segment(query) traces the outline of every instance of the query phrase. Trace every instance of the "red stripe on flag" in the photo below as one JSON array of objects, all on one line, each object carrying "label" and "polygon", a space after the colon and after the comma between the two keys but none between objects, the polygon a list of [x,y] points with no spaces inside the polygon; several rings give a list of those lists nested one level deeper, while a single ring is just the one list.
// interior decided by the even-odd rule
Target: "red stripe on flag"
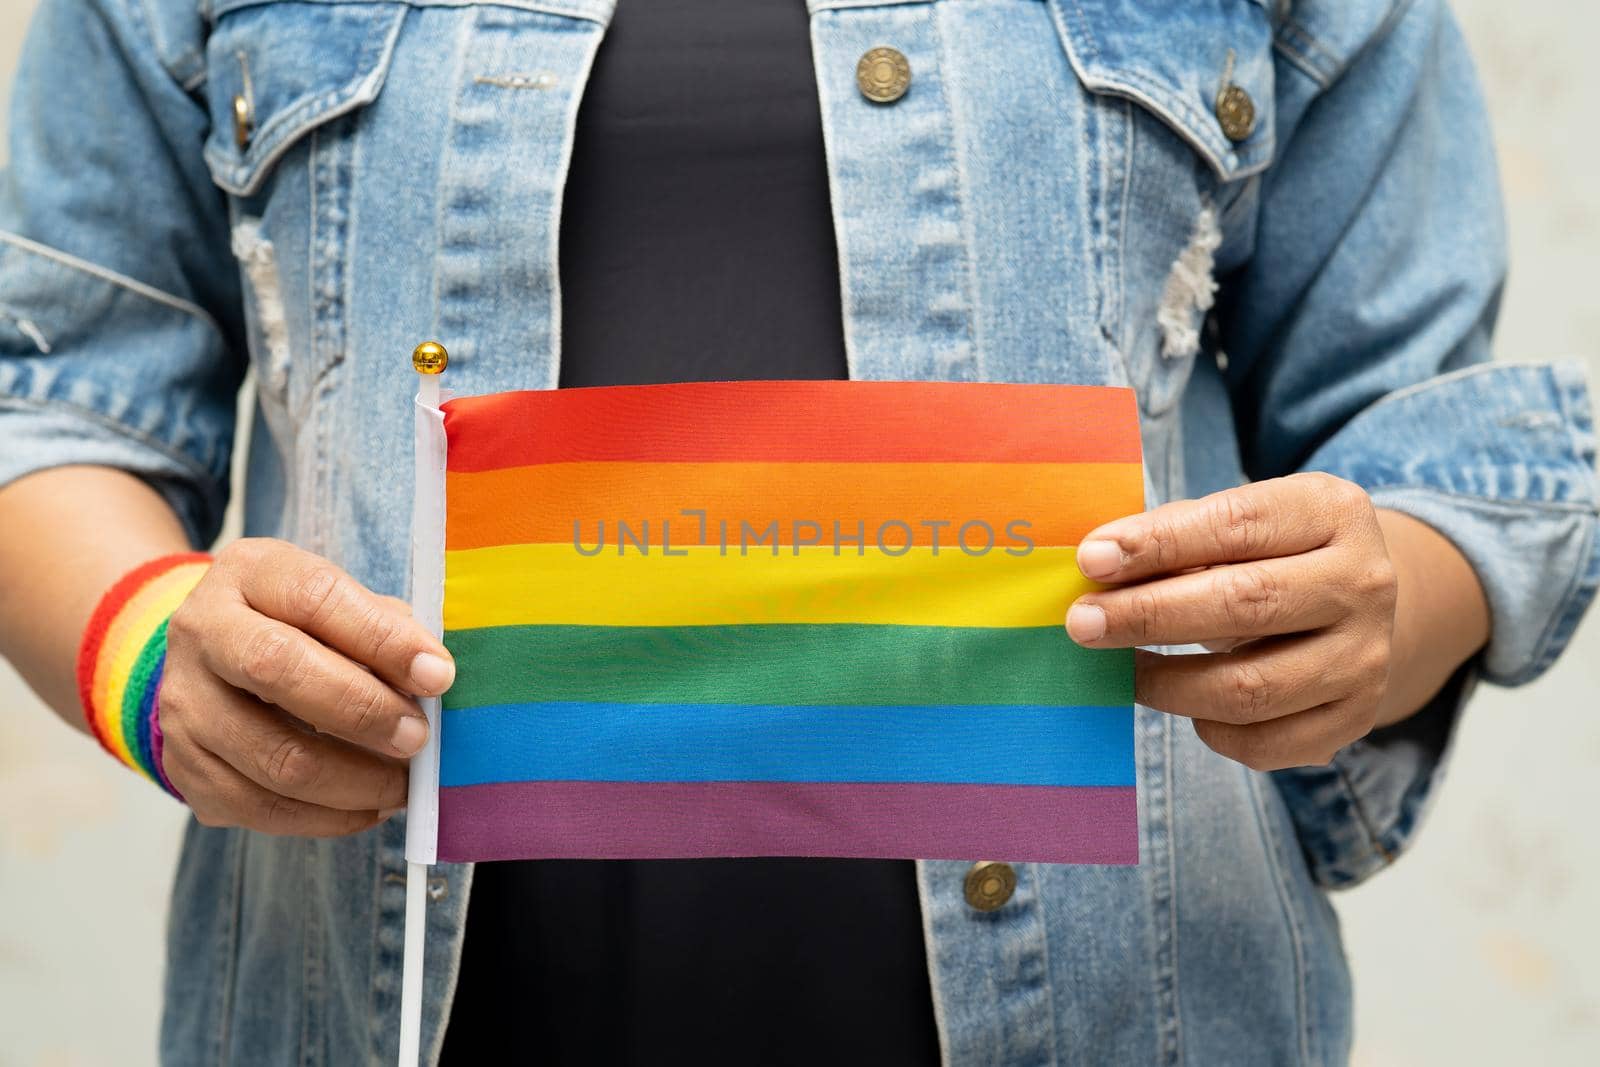
[{"label": "red stripe on flag", "polygon": [[449,442],[449,470],[467,472],[558,462],[614,461],[1138,463],[1142,459],[1134,393],[1127,388],[994,383],[800,381],[690,383],[512,392],[453,399],[442,405]]}]

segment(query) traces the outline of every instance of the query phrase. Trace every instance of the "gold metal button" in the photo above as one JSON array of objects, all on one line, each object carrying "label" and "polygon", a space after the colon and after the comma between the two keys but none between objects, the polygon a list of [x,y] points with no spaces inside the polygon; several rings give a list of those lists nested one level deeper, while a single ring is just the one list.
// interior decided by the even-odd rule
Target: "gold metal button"
[{"label": "gold metal button", "polygon": [[1225,135],[1234,142],[1240,142],[1248,138],[1253,131],[1255,122],[1255,110],[1253,101],[1248,92],[1238,85],[1230,83],[1223,88],[1216,101],[1215,112]]},{"label": "gold metal button", "polygon": [[856,74],[859,89],[866,98],[876,103],[891,103],[904,96],[909,88],[911,73],[908,61],[902,53],[892,47],[875,47],[863,54],[858,63]]},{"label": "gold metal button", "polygon": [[1016,875],[1013,867],[1007,863],[995,861],[979,861],[970,868],[964,881],[964,894],[967,903],[976,910],[986,912],[998,909],[1012,897],[1016,886]]},{"label": "gold metal button", "polygon": [[442,373],[448,365],[448,353],[442,345],[434,341],[426,341],[415,347],[412,358],[415,371],[422,374],[434,375]]},{"label": "gold metal button", "polygon": [[247,146],[254,130],[253,108],[247,96],[241,93],[234,96],[232,102],[235,144],[241,150]]}]

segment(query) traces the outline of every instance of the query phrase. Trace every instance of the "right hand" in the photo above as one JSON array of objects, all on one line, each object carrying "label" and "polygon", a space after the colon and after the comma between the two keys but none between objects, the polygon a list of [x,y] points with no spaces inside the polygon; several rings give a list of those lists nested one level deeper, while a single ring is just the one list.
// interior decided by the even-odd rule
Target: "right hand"
[{"label": "right hand", "polygon": [[408,758],[421,748],[427,736],[427,723],[413,697],[443,693],[454,679],[454,665],[444,646],[415,620],[404,601],[372,592],[331,563],[283,541],[246,538],[219,551],[213,566],[171,617],[159,700],[164,770],[202,824],[312,837],[343,835],[369,829],[406,804]]}]

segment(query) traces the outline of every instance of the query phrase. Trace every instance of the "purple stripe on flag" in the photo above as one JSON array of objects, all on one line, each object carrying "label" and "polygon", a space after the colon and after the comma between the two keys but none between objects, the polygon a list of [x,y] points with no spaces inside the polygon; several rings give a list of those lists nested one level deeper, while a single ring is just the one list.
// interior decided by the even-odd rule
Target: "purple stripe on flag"
[{"label": "purple stripe on flag", "polygon": [[438,859],[445,861],[556,858],[662,858],[778,856],[999,860],[1054,863],[1135,864],[1138,858],[1136,789],[1132,787],[1056,787],[943,784],[871,784],[751,782],[598,782],[532,781],[441,788]]}]

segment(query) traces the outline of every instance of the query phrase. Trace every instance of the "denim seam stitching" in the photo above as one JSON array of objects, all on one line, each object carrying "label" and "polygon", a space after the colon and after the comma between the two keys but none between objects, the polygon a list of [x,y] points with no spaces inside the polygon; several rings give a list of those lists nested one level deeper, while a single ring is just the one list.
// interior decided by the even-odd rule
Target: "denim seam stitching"
[{"label": "denim seam stitching", "polygon": [[1247,772],[1246,776],[1253,802],[1251,806],[1259,836],[1274,876],[1274,887],[1289,933],[1295,962],[1297,1027],[1302,1062],[1311,1063],[1310,1044],[1309,997],[1306,982],[1308,967],[1305,954],[1304,937],[1280,853],[1283,844],[1269,824],[1264,808],[1265,803],[1261,790],[1263,776]]},{"label": "denim seam stitching", "polygon": [[[313,1054],[315,1046],[312,1034],[317,1014],[314,1007],[324,1000],[320,975],[316,975],[316,956],[321,938],[321,930],[317,928],[317,908],[309,908],[303,913],[305,928],[301,954],[303,999],[301,1012],[300,1061],[303,1067],[314,1067],[322,1058]],[[307,891],[314,897],[320,888],[316,883],[315,844],[309,837],[301,840],[300,852],[306,873]]]},{"label": "denim seam stitching", "polygon": [[[1328,89],[1336,79],[1341,69],[1341,61],[1337,55],[1321,43],[1309,29],[1291,14],[1286,17],[1274,39],[1274,45],[1312,77],[1324,89]],[[1316,56],[1321,56],[1324,62],[1319,62]]]},{"label": "denim seam stitching", "polygon": [[215,506],[220,498],[219,481],[208,469],[178,448],[144,431],[128,426],[109,415],[70,401],[19,396],[14,394],[0,394],[0,408],[29,409],[37,411],[57,411],[87,420],[114,434],[155,451],[176,463],[203,482],[208,505]]},{"label": "denim seam stitching", "polygon": [[[310,355],[310,364],[305,370],[313,377],[308,386],[308,398],[322,376],[316,364],[320,358],[319,335],[325,328],[325,309],[319,304],[318,289],[318,240],[323,208],[321,201],[321,176],[319,171],[323,158],[322,129],[318,127],[311,130],[307,145],[305,173],[307,194],[305,296],[306,307],[312,309],[313,320],[306,342]],[[295,404],[293,382],[286,374],[284,397],[285,406],[292,411]]]},{"label": "denim seam stitching", "polygon": [[[1547,668],[1556,656],[1548,650],[1558,644],[1554,639],[1563,629],[1575,598],[1581,602],[1588,569],[1581,566],[1570,579],[1521,669],[1492,679],[1513,685],[1530,680]],[[1424,486],[1404,486],[1405,492],[1471,501],[1495,507],[1509,508],[1530,506],[1553,512],[1584,515],[1596,517],[1596,507],[1536,502],[1505,501],[1436,489]],[[1580,558],[1587,561],[1595,550],[1596,526],[1591,522],[1589,539]],[[1374,497],[1392,486],[1370,491]]]},{"label": "denim seam stitching", "polygon": [[1273,44],[1274,50],[1280,53],[1288,63],[1306,76],[1322,90],[1328,89],[1330,85],[1321,72],[1312,64],[1310,60],[1294,49],[1280,37],[1275,37]]},{"label": "denim seam stitching", "polygon": [[[327,294],[326,298],[310,305],[318,309],[312,332],[312,364],[303,405],[314,431],[315,448],[312,457],[329,454],[338,407],[328,402],[336,393],[337,373],[347,352],[347,315],[350,299],[351,271],[347,269],[352,239],[352,199],[349,174],[353,173],[357,140],[353,133],[336,139],[324,150],[320,129],[312,132],[318,152],[310,173],[313,195],[321,187],[317,210],[311,215],[313,259],[307,280]],[[313,551],[328,554],[333,539],[330,525],[337,510],[334,488],[336,473],[325,463],[313,462],[309,478],[313,500],[308,531]],[[326,251],[318,255],[318,240],[326,240]],[[328,412],[324,418],[314,415],[319,408]]]},{"label": "denim seam stitching", "polygon": [[1310,59],[1309,53],[1319,53],[1332,64],[1337,64],[1340,60],[1339,55],[1320,40],[1313,31],[1290,10],[1284,16],[1282,25],[1285,30],[1293,33],[1305,47]]},{"label": "denim seam stitching", "polygon": [[1429,494],[1449,499],[1473,502],[1496,508],[1511,510],[1532,509],[1556,513],[1590,516],[1600,516],[1600,503],[1539,500],[1528,497],[1494,497],[1410,481],[1398,480],[1393,482],[1381,482],[1363,486],[1371,497],[1394,492]]},{"label": "denim seam stitching", "polygon": [[258,132],[250,150],[236,162],[230,161],[214,143],[203,151],[206,161],[212,165],[218,184],[238,196],[252,195],[260,188],[266,176],[307,130],[322,122],[359,109],[375,100],[386,78],[405,13],[403,9],[388,13],[392,23],[379,36],[369,33],[356,60],[361,75],[352,82],[346,82],[308,100],[302,100],[273,116]]},{"label": "denim seam stitching", "polygon": [[203,81],[204,62],[198,50],[192,46],[187,46],[176,56],[169,58],[168,43],[160,34],[149,7],[150,0],[129,0],[124,6],[130,22],[145,38],[143,43],[147,44],[165,74],[186,92],[190,92],[189,83],[195,79],[196,74],[181,75],[179,67],[192,67],[197,65]]},{"label": "denim seam stitching", "polygon": [[[329,191],[344,193],[344,203],[327,208],[330,217],[342,218],[333,239],[346,246],[352,243],[357,216],[358,201],[338,178],[341,170],[359,173],[360,142],[353,132],[340,147],[346,151],[340,155],[322,151],[321,128],[312,131],[311,152],[316,164],[310,167],[311,224],[315,228],[318,217],[319,201],[316,190],[323,179],[318,167],[325,165],[331,169],[332,175],[326,182]],[[308,404],[334,391],[327,383],[346,361],[343,309],[351,303],[351,273],[343,266],[351,260],[348,247],[340,247],[338,255],[328,257],[336,261],[340,284],[333,290],[340,294],[335,299],[341,306],[338,328],[341,336],[330,339],[334,351],[326,356],[315,354],[308,389]],[[307,274],[309,306],[318,308],[320,319],[326,321],[329,301],[323,301],[320,308],[316,296],[317,272],[311,269]]]},{"label": "denim seam stitching", "polygon": [[[1560,641],[1555,640],[1563,631],[1576,628],[1574,613],[1581,617],[1589,568],[1582,566],[1573,575],[1562,593],[1520,670],[1489,678],[1505,685],[1519,685],[1536,677],[1553,662],[1558,653],[1552,653],[1551,648],[1560,648]],[[1400,486],[1408,493],[1460,499],[1503,509],[1515,507],[1532,507],[1568,515],[1585,515],[1593,519],[1598,510],[1593,506],[1581,507],[1570,504],[1542,504],[1538,502],[1499,501],[1465,493],[1454,493],[1425,486]],[[1589,523],[1589,540],[1580,558],[1587,561],[1595,553],[1595,523]],[[1370,492],[1375,505],[1379,495],[1392,485]]]},{"label": "denim seam stitching", "polygon": [[[567,5],[556,3],[540,3],[535,0],[300,0],[303,2],[332,7],[351,5],[403,7],[409,9],[437,7],[465,9],[470,8],[493,7],[559,18],[575,19],[604,25],[609,16],[599,10],[605,4],[580,2]],[[236,11],[264,5],[272,0],[236,0],[220,5],[202,1],[202,14],[208,24],[213,24],[221,18]]]},{"label": "denim seam stitching", "polygon": [[1341,57],[1325,46],[1291,15],[1286,18],[1286,24],[1292,21],[1299,28],[1302,39],[1333,60],[1325,87],[1330,87],[1341,78],[1369,51],[1388,38],[1397,23],[1403,19],[1415,5],[1415,0],[1396,0],[1388,13],[1368,37],[1350,54]]},{"label": "denim seam stitching", "polygon": [[[1221,150],[1213,143],[1216,139],[1210,130],[1211,120],[1187,101],[1177,98],[1163,103],[1160,98],[1167,95],[1167,86],[1137,70],[1125,69],[1118,75],[1124,83],[1122,90],[1141,102],[1157,115],[1169,119],[1191,144],[1201,148],[1201,153],[1227,181],[1237,180],[1265,169],[1272,162],[1272,134],[1268,132],[1257,145],[1241,147],[1254,149],[1250,155],[1262,157],[1248,164],[1238,148]],[[1108,91],[1119,88],[1116,82],[1106,81]],[[1231,158],[1233,166],[1227,164]]]},{"label": "denim seam stitching", "polygon": [[[1539,363],[1519,364],[1485,360],[1455,369],[1396,389],[1372,401],[1366,410],[1399,402],[1443,386],[1473,377],[1492,374],[1508,370],[1540,372],[1548,374],[1552,379],[1559,379],[1559,371],[1570,364],[1560,360]],[[1564,387],[1556,380],[1556,391],[1562,398],[1565,411],[1566,394],[1570,392],[1570,386]]]},{"label": "denim seam stitching", "polygon": [[[460,918],[455,925],[455,932],[450,944],[450,952],[447,960],[444,999],[446,1003],[452,1003],[458,990],[465,937],[465,920],[470,901],[475,871],[475,863],[463,863],[455,895],[459,900],[456,910]],[[448,1028],[447,1016],[443,1025],[434,1026],[433,1039],[427,1053],[427,1064],[431,1067],[436,1067],[442,1054],[445,1035]]]},{"label": "denim seam stitching", "polygon": [[[1167,88],[1129,67],[1118,72],[1119,82],[1113,82],[1101,76],[1093,76],[1080,66],[1074,50],[1075,44],[1083,48],[1096,64],[1103,58],[1091,34],[1075,34],[1067,24],[1059,4],[1050,4],[1067,56],[1085,90],[1093,93],[1098,91],[1135,100],[1177,133],[1225,180],[1232,181],[1266,170],[1274,154],[1274,142],[1270,130],[1253,149],[1252,154],[1262,156],[1255,162],[1246,165],[1237,148],[1221,149],[1207,133],[1210,121],[1202,117],[1185,101],[1175,97],[1171,108],[1157,101]],[[1087,24],[1088,19],[1080,0],[1070,0],[1080,23]],[[1234,169],[1227,164],[1230,158],[1235,163]]]},{"label": "denim seam stitching", "polygon": [[370,1062],[380,1060],[378,1043],[381,1030],[375,1023],[380,1017],[378,1006],[378,991],[383,967],[382,936],[385,918],[382,900],[390,873],[385,869],[383,837],[394,832],[391,825],[398,821],[393,819],[379,827],[378,841],[373,850],[374,857],[371,902],[371,936],[367,943],[370,947],[367,996],[367,1016],[368,1024],[366,1035]]},{"label": "denim seam stitching", "polygon": [[1170,716],[1162,716],[1161,722],[1163,749],[1163,798],[1166,811],[1165,844],[1167,875],[1167,921],[1170,934],[1168,947],[1171,979],[1169,994],[1172,1014],[1172,1063],[1179,1064],[1185,1059],[1182,1020],[1180,987],[1181,983],[1177,900],[1178,896],[1176,847],[1175,788],[1173,773],[1175,762],[1173,738],[1174,724]]},{"label": "denim seam stitching", "polygon": [[1383,843],[1383,835],[1378,830],[1348,770],[1343,764],[1341,750],[1330,764],[1335,773],[1338,785],[1345,793],[1362,831],[1366,838],[1367,849],[1364,855],[1353,857],[1358,861],[1367,861],[1376,856],[1379,862],[1378,870],[1393,863],[1394,855]]},{"label": "denim seam stitching", "polygon": [[[446,113],[446,131],[440,153],[432,199],[434,205],[432,226],[436,243],[444,244],[448,234],[447,214],[454,214],[451,204],[451,157],[455,150],[456,138],[461,128],[460,113],[468,55],[479,32],[482,19],[482,9],[474,9],[470,18],[461,18],[450,50],[455,83],[450,86],[450,99]],[[440,333],[443,319],[445,274],[436,261],[431,274],[431,333],[436,337]],[[446,338],[453,346],[456,342],[451,338]]]},{"label": "denim seam stitching", "polygon": [[[1414,835],[1421,822],[1425,807],[1435,799],[1449,752],[1448,747],[1440,756],[1439,761],[1426,773],[1411,781],[1401,793],[1396,805],[1396,817],[1385,829],[1375,844],[1386,864],[1392,864],[1404,847],[1407,838]],[[1402,825],[1408,825],[1408,831],[1402,831]],[[1412,815],[1407,818],[1408,809]]]},{"label": "denim seam stitching", "polygon": [[[349,416],[336,402],[349,351],[351,310],[355,302],[355,272],[353,268],[359,202],[353,191],[362,158],[362,140],[354,134],[354,116],[339,120],[353,127],[346,137],[341,139],[339,155],[332,157],[335,168],[331,187],[340,193],[336,253],[330,260],[337,273],[330,287],[337,295],[338,313],[334,320],[336,331],[329,340],[334,349],[317,373],[309,403],[327,408],[328,416],[317,420],[321,425],[320,444],[324,455],[332,453],[340,420]],[[319,535],[331,553],[336,530],[341,467],[319,464]]]},{"label": "denim seam stitching", "polygon": [[1600,524],[1591,527],[1590,539],[1585,551],[1587,564],[1571,588],[1547,640],[1536,669],[1528,673],[1530,678],[1548,668],[1554,661],[1571,638],[1600,588],[1600,551],[1596,544],[1600,537]]},{"label": "denim seam stitching", "polygon": [[1589,574],[1596,549],[1596,524],[1590,523],[1589,537],[1580,558],[1583,563],[1572,576],[1557,602],[1551,616],[1534,647],[1523,670],[1512,674],[1507,678],[1522,681],[1530,680],[1549,666],[1559,653],[1560,643],[1556,638],[1575,626],[1595,591],[1589,585]]},{"label": "denim seam stitching", "polygon": [[26,254],[35,255],[131,292],[153,302],[196,318],[223,336],[223,332],[213,317],[198,305],[111,269],[9,231],[0,230],[0,242],[11,246]]},{"label": "denim seam stitching", "polygon": [[966,190],[968,183],[965,154],[962,145],[963,125],[954,93],[950,92],[943,72],[954,68],[942,22],[944,9],[937,5],[929,12],[929,21],[943,67],[938,81],[950,135],[950,153],[953,159],[955,178],[954,200],[963,243],[962,254],[964,265],[965,328],[977,380],[985,380],[983,355],[978,332],[978,286],[974,250],[975,238],[971,214],[968,210]]},{"label": "denim seam stitching", "polygon": [[[1117,230],[1117,257],[1113,303],[1115,317],[1111,328],[1116,331],[1130,320],[1127,313],[1128,301],[1127,264],[1130,258],[1128,250],[1129,217],[1132,200],[1132,176],[1139,145],[1137,123],[1134,116],[1135,102],[1124,97],[1122,111],[1124,129],[1120,199],[1116,206],[1115,223]],[[1132,351],[1132,338],[1119,332],[1117,343],[1118,351],[1125,352]]]},{"label": "denim seam stitching", "polygon": [[1558,364],[1548,368],[1553,381],[1555,396],[1563,418],[1564,425],[1569,428],[1565,442],[1569,451],[1569,457],[1576,464],[1591,472],[1595,469],[1592,457],[1586,457],[1580,444],[1579,432],[1591,440],[1594,431],[1592,407],[1587,403],[1587,394],[1581,381],[1577,386],[1562,382]]},{"label": "denim seam stitching", "polygon": [[224,936],[224,952],[227,968],[223,990],[222,1010],[219,1014],[217,1036],[217,1063],[223,1067],[229,1063],[234,1003],[239,980],[239,931],[242,924],[245,857],[248,838],[244,829],[232,828],[221,832],[227,834],[233,847],[233,865],[232,903]]},{"label": "denim seam stitching", "polygon": [[[318,248],[323,216],[320,191],[324,155],[320,129],[313,128],[310,135],[306,165],[308,194],[306,294],[313,314],[307,344],[310,357],[306,370],[314,379],[306,385],[303,402],[297,395],[299,390],[291,382],[284,402],[294,418],[297,407],[309,420],[314,402],[316,367],[326,346],[325,338],[330,326],[327,312],[317,294],[323,257]],[[327,554],[321,542],[318,491],[323,465],[313,458],[321,455],[322,429],[320,423],[326,419],[308,423],[313,446],[308,449],[303,441],[297,439],[293,448],[293,480],[296,504],[292,514],[296,540],[315,553]]]},{"label": "denim seam stitching", "polygon": [[1132,174],[1137,143],[1136,125],[1132,111],[1135,102],[1124,98],[1121,104],[1124,130],[1120,197],[1114,208],[1117,232],[1116,261],[1112,284],[1114,290],[1110,298],[1112,319],[1106,325],[1107,331],[1119,353],[1132,352],[1132,341],[1122,333],[1128,319],[1126,307],[1127,218],[1131,195]]},{"label": "denim seam stitching", "polygon": [[1049,1044],[1050,1053],[1049,1064],[1053,1067],[1060,1063],[1059,1046],[1060,1037],[1054,1009],[1053,970],[1051,963],[1049,924],[1044,913],[1043,894],[1043,879],[1040,872],[1041,864],[1027,864],[1027,869],[1035,891],[1035,908],[1038,913],[1039,938],[1043,964],[1043,981],[1047,995],[1047,1006],[1044,1013],[1049,1025]]}]

